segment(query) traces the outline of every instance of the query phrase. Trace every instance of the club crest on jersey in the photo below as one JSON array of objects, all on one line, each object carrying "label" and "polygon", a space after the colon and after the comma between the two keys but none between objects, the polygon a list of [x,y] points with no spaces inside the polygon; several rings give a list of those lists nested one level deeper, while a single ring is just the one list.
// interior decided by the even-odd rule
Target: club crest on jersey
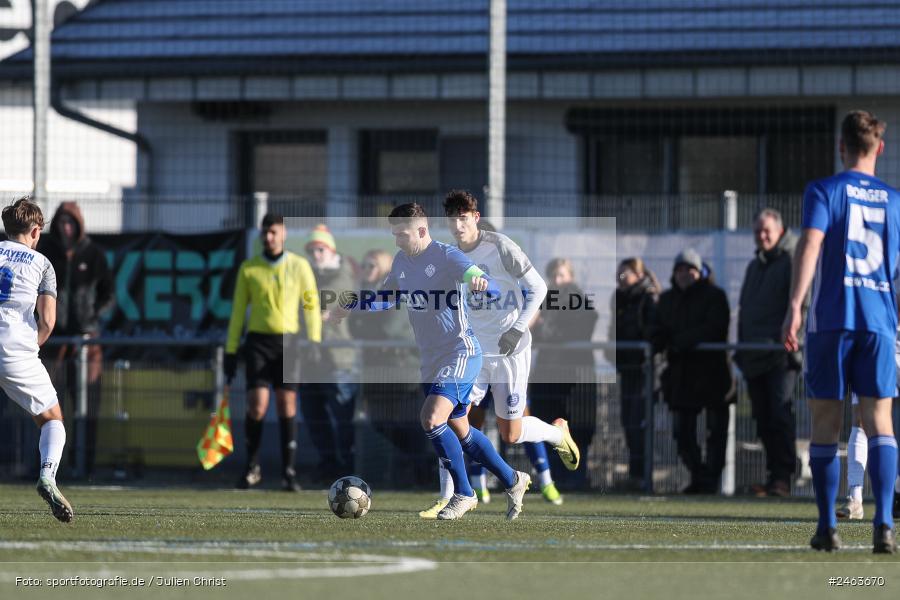
[{"label": "club crest on jersey", "polygon": [[518,393],[513,393],[508,396],[507,401],[507,405],[511,408],[515,407],[520,403],[520,398]]},{"label": "club crest on jersey", "polygon": [[433,276],[436,271],[436,269],[434,265],[433,264],[429,264],[425,269],[425,273],[429,278]]},{"label": "club crest on jersey", "polygon": [[477,267],[487,275],[490,276],[490,271],[487,265],[483,263],[477,265]]}]

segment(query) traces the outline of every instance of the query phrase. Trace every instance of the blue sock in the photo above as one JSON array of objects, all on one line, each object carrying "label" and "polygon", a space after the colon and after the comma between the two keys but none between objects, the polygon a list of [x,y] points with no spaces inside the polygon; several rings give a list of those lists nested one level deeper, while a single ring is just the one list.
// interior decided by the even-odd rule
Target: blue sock
[{"label": "blue sock", "polygon": [[821,444],[810,444],[809,450],[810,454],[809,462],[812,475],[814,491],[819,514],[817,533],[825,533],[828,528],[836,529],[837,524],[835,512],[835,505],[840,479],[840,462],[837,454],[838,444],[825,445]]},{"label": "blue sock", "polygon": [[527,455],[534,468],[535,472],[539,474],[549,469],[548,457],[545,445],[543,442],[527,442],[523,444]]},{"label": "blue sock", "polygon": [[468,436],[460,442],[465,453],[485,467],[501,481],[505,488],[513,487],[516,481],[516,473],[502,458],[485,435],[477,429],[470,427]]},{"label": "blue sock", "polygon": [[885,524],[893,529],[892,511],[894,484],[894,480],[897,469],[898,452],[896,439],[892,436],[880,435],[869,438],[868,465],[870,479],[876,502],[876,509],[873,524],[877,526]]},{"label": "blue sock", "polygon": [[467,462],[467,472],[470,483],[473,488],[482,486],[480,480],[485,471],[485,469],[480,463],[475,460],[470,458]]},{"label": "blue sock", "polygon": [[472,497],[474,493],[467,476],[461,444],[456,436],[446,423],[444,423],[425,433],[430,440],[441,462],[450,474],[454,484],[455,493]]}]

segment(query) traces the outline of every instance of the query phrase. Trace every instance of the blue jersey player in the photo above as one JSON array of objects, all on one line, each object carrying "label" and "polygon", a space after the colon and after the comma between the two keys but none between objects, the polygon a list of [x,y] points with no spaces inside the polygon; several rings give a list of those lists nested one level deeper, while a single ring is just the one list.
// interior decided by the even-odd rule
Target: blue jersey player
[{"label": "blue jersey player", "polygon": [[[421,356],[421,379],[425,400],[420,413],[420,422],[442,463],[450,471],[456,493],[436,517],[443,520],[458,519],[477,505],[477,499],[468,479],[462,452],[487,468],[505,485],[508,504],[507,519],[513,520],[521,513],[523,496],[530,485],[530,475],[513,470],[499,455],[491,443],[479,430],[469,427],[467,416],[469,396],[482,365],[482,350],[468,323],[464,285],[474,292],[497,293],[488,276],[456,247],[432,240],[428,227],[427,217],[421,206],[413,203],[396,206],[388,218],[398,249],[390,272],[378,291],[358,294],[349,302],[345,294],[342,305],[353,305],[362,310],[390,310],[396,301],[404,302]],[[334,317],[341,318],[347,312],[337,311]]]},{"label": "blue jersey player", "polygon": [[803,198],[803,233],[796,249],[791,295],[783,333],[786,349],[797,351],[802,303],[812,282],[806,339],[805,382],[812,422],[810,461],[819,519],[811,544],[814,549],[830,551],[840,548],[834,508],[839,482],[840,467],[837,452],[844,400],[848,389],[858,395],[862,425],[869,439],[869,472],[876,504],[872,550],[876,553],[896,552],[891,511],[893,484],[897,469],[897,445],[891,419],[891,402],[896,390],[894,344],[897,328],[897,307],[894,284],[900,250],[900,194],[875,176],[876,158],[883,152],[885,124],[866,111],[853,111],[844,118],[841,128],[840,153],[845,170],[840,174],[808,184]]}]

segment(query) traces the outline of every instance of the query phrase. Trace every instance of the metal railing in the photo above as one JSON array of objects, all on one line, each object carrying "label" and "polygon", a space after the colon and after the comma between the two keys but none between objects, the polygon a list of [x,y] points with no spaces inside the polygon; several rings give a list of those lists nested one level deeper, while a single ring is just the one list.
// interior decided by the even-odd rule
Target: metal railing
[{"label": "metal railing", "polygon": [[[98,415],[89,415],[88,345],[100,344],[110,354],[123,347],[162,347],[176,350],[198,349],[191,363],[176,358],[148,363],[107,360],[105,375],[116,374],[103,386],[104,402],[114,401],[117,407],[99,420],[107,428],[104,445],[117,470],[126,471],[130,463],[142,463],[144,468],[159,467],[165,475],[169,466],[196,471],[195,479],[201,478],[193,453],[185,451],[199,440],[210,411],[225,386],[222,374],[223,348],[218,340],[177,340],[150,338],[55,338],[47,344],[73,346],[74,395],[66,424],[74,429],[74,456],[64,473],[83,478],[88,462],[88,421]],[[422,469],[432,469],[434,460],[424,446],[414,453],[397,445],[391,435],[404,427],[410,440],[420,438],[414,406],[420,401],[414,390],[407,401],[382,404],[370,385],[363,385],[354,416],[356,435],[355,467],[368,473],[382,464],[391,465],[386,472],[370,475],[384,486],[407,486],[405,461],[421,461]],[[635,373],[641,377],[644,421],[642,487],[647,492],[673,493],[686,483],[687,473],[673,448],[671,415],[657,403],[652,347],[646,342],[582,342],[560,345],[534,345],[538,353],[561,349],[630,350],[641,351],[645,360]],[[599,378],[591,387],[589,421],[596,420],[591,446],[584,448],[588,488],[614,491],[625,483],[628,460],[625,428],[621,426],[623,393],[621,375],[615,383]],[[727,464],[723,479],[724,493],[738,492],[765,477],[763,455],[755,433],[742,378],[736,373],[738,401],[732,409]],[[214,472],[233,474],[241,465],[244,405],[241,375],[231,393],[237,456]],[[793,395],[797,423],[798,455],[803,455],[803,440],[808,438],[809,423],[800,380]],[[702,344],[696,351],[781,350],[781,346],[764,344]],[[26,452],[0,452],[0,461],[21,474],[34,466]],[[529,468],[521,447],[505,448],[506,457],[519,468]],[[348,342],[325,342],[325,346],[349,346],[360,349],[386,346],[381,342],[352,341]],[[18,432],[6,436],[7,449],[26,441],[27,435]],[[34,427],[22,416],[12,417],[8,410],[0,415],[0,422],[19,419],[23,430]],[[135,409],[171,401],[178,409],[161,408],[156,412]],[[811,493],[801,474],[793,491],[802,495]],[[189,369],[199,374],[181,385],[178,373]],[[304,431],[300,428],[300,449],[308,451]],[[143,447],[151,438],[160,440],[154,450]],[[601,364],[597,369],[609,376],[613,367]],[[413,348],[410,343],[393,341],[392,346]],[[133,438],[109,432],[130,430]],[[381,377],[391,379],[390,373],[382,369]],[[153,451],[159,455],[153,461],[147,458]],[[359,352],[361,370],[365,353]],[[702,417],[698,431],[704,431]],[[488,417],[486,429],[493,428]],[[272,461],[277,453],[268,452]]]}]

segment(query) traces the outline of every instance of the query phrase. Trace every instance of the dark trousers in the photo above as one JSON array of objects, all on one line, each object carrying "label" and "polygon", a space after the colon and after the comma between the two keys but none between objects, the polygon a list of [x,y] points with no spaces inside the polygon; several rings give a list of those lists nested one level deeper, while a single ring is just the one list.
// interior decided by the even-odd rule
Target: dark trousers
[{"label": "dark trousers", "polygon": [[310,437],[319,454],[319,463],[336,470],[352,468],[353,462],[354,431],[352,422],[359,385],[355,383],[314,383],[301,385],[299,391],[300,409],[309,431]]},{"label": "dark trousers", "polygon": [[642,478],[644,474],[644,437],[646,426],[646,412],[644,386],[644,374],[640,366],[635,365],[632,369],[623,369],[620,373],[620,419],[624,433],[629,455],[629,476],[633,478]]},{"label": "dark trousers", "polygon": [[766,463],[769,481],[780,481],[789,483],[795,470],[796,458],[795,438],[796,434],[796,423],[792,400],[792,394],[797,380],[797,371],[783,367],[778,367],[758,376],[747,378],[747,384],[752,406],[752,412],[757,424],[757,433],[766,451]]},{"label": "dark trousers", "polygon": [[691,473],[692,483],[711,489],[718,485],[725,462],[729,416],[729,405],[724,402],[706,409],[706,458],[704,462],[702,450],[697,440],[697,422],[701,408],[673,409],[673,427],[679,457]]}]

